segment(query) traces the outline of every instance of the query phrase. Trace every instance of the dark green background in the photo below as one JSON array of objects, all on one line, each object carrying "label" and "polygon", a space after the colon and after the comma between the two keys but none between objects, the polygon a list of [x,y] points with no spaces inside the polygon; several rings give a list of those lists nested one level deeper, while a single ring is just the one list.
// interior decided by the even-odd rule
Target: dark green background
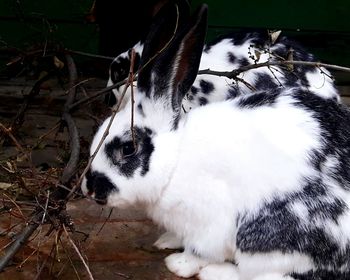
[{"label": "dark green background", "polygon": [[[279,29],[285,34],[295,38],[324,62],[350,67],[350,0],[320,0],[316,1],[288,0],[251,1],[243,0],[206,0],[209,7],[209,26],[208,39],[212,39],[217,35],[233,29],[247,28],[262,28],[274,30]],[[69,49],[93,53],[98,53],[98,28],[96,24],[87,22],[86,17],[92,5],[93,0],[76,0],[72,1],[58,0],[34,0],[28,1],[0,0],[0,48],[9,47],[24,49],[34,44],[42,44],[47,41],[57,43]],[[204,1],[192,0],[190,5],[194,8]],[[121,11],[116,11],[116,16],[120,16]],[[127,20],[124,27],[127,28]]]}]

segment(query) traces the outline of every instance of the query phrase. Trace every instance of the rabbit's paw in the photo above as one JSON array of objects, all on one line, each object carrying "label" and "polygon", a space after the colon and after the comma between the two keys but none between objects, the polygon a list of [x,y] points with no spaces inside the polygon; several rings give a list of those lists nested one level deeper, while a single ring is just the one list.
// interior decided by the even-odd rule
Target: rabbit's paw
[{"label": "rabbit's paw", "polygon": [[172,272],[178,276],[182,277],[187,278],[191,277],[195,275],[199,272],[201,268],[208,264],[208,262],[207,261],[200,258],[191,254],[183,252],[184,253],[176,253],[172,254],[165,258],[165,262],[168,269]]},{"label": "rabbit's paw", "polygon": [[239,280],[239,278],[237,270],[235,265],[231,263],[222,263],[220,264],[210,264],[201,269],[199,274],[198,276],[200,280]]},{"label": "rabbit's paw", "polygon": [[183,244],[182,245],[182,240],[177,237],[174,233],[168,232],[163,233],[153,245],[159,249],[177,249],[182,248]]}]

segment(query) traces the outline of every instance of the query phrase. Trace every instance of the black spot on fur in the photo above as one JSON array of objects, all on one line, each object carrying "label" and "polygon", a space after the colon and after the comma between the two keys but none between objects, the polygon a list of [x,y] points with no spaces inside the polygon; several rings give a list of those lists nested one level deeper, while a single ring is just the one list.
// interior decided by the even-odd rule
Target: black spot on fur
[{"label": "black spot on fur", "polygon": [[121,174],[127,177],[132,177],[139,168],[141,168],[141,175],[145,175],[149,169],[149,163],[150,157],[154,149],[150,136],[152,134],[152,130],[148,128],[142,129],[134,126],[137,147],[137,151],[133,154],[129,156],[125,157],[121,157],[121,151],[123,144],[132,141],[131,134],[129,133],[123,136],[123,140],[117,137],[114,138],[110,143],[106,144],[105,149],[108,158],[111,162],[118,170]]},{"label": "black spot on fur", "polygon": [[239,96],[239,92],[236,88],[232,87],[230,87],[227,93],[227,97],[226,98],[227,100],[237,98],[235,97]]},{"label": "black spot on fur", "polygon": [[238,61],[240,67],[250,65],[251,64],[248,60],[248,58],[247,60],[244,56],[242,59],[241,57]]},{"label": "black spot on fur", "polygon": [[273,79],[275,79],[266,73],[258,73],[255,82],[254,87],[259,90],[268,90],[275,89],[277,86]]},{"label": "black spot on fur", "polygon": [[86,175],[86,184],[87,188],[90,193],[95,193],[95,198],[97,203],[102,204],[106,204],[108,195],[113,191],[119,191],[119,190],[105,175],[101,173],[96,171],[92,172],[89,170]]},{"label": "black spot on fur", "polygon": [[237,62],[237,58],[232,52],[228,52],[227,56],[230,63],[232,63],[232,64]]},{"label": "black spot on fur", "polygon": [[202,97],[200,97],[199,100],[199,105],[202,106],[206,105],[208,102],[208,100],[206,98]]},{"label": "black spot on fur", "polygon": [[276,102],[278,95],[279,97],[279,92],[277,91],[271,91],[273,92],[269,92],[255,93],[253,94],[248,96],[247,98],[243,98],[239,100],[238,105],[239,106],[243,108],[253,108],[263,106],[272,106]]},{"label": "black spot on fur", "polygon": [[350,279],[350,273],[348,272],[341,272],[318,269],[319,270],[313,271],[309,271],[305,273],[292,273],[290,276],[298,280],[346,280]]},{"label": "black spot on fur", "polygon": [[200,80],[200,86],[202,93],[207,94],[211,93],[214,89],[214,84],[211,82],[204,80]]},{"label": "black spot on fur", "polygon": [[[276,198],[262,206],[255,214],[249,215],[247,214],[241,217],[237,236],[237,247],[244,252],[255,253],[253,252],[266,253],[276,251],[280,251],[283,253],[289,253],[298,252],[310,256],[314,262],[319,267],[328,267],[334,270],[345,264],[349,265],[350,247],[344,251],[334,240],[331,232],[324,228],[325,223],[320,223],[320,221],[337,223],[339,216],[341,216],[347,208],[345,203],[339,198],[326,191],[326,185],[325,187],[320,179],[306,180],[303,191],[291,193],[283,198]],[[300,218],[293,210],[293,203],[302,203],[307,210],[304,219]]]},{"label": "black spot on fur", "polygon": [[194,96],[192,95],[187,95],[187,100],[191,101],[194,100]]},{"label": "black spot on fur", "polygon": [[192,86],[190,90],[190,91],[193,96],[197,94],[198,92],[198,88],[194,86]]},{"label": "black spot on fur", "polygon": [[323,139],[323,149],[319,153],[315,153],[312,155],[315,168],[327,168],[326,163],[327,159],[334,158],[337,162],[328,175],[332,177],[339,182],[341,186],[350,191],[350,161],[348,160],[350,157],[350,112],[348,107],[337,103],[330,99],[324,99],[310,92],[298,90],[294,92],[293,98],[296,100],[296,105],[301,107],[313,114],[314,117],[319,121],[321,128],[321,136]]},{"label": "black spot on fur", "polygon": [[137,108],[139,112],[142,116],[145,116],[142,105],[140,102],[137,107]]}]

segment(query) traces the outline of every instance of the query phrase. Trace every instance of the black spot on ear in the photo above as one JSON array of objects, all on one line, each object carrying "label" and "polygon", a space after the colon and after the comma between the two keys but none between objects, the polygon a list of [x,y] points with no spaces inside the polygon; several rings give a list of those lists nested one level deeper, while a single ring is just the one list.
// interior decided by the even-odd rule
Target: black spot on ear
[{"label": "black spot on ear", "polygon": [[208,100],[206,98],[202,97],[200,97],[199,100],[199,105],[202,106],[206,105],[208,102]]},{"label": "black spot on ear", "polygon": [[211,82],[204,80],[200,80],[200,86],[201,90],[204,94],[208,94],[212,92],[214,89],[214,84]]},{"label": "black spot on ear", "polygon": [[117,100],[115,96],[115,95],[112,90],[106,94],[104,98],[104,102],[107,106],[111,107],[115,105],[116,103],[117,105]]},{"label": "black spot on ear", "polygon": [[114,84],[123,80],[127,78],[128,77],[128,73],[130,66],[130,62],[129,58],[119,57],[119,58],[111,63],[110,70],[110,77],[113,84]]},{"label": "black spot on ear", "polygon": [[233,63],[237,62],[237,58],[232,52],[228,52],[227,57],[228,55],[228,61],[233,64]]}]

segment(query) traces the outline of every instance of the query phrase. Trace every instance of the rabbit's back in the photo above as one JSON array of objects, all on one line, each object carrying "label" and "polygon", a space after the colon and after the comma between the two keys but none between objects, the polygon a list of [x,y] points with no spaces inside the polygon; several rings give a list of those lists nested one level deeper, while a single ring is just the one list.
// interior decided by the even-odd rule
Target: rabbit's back
[{"label": "rabbit's back", "polygon": [[[329,71],[323,67],[308,66],[306,65],[281,66],[271,65],[248,70],[240,74],[236,80],[210,75],[198,75],[192,87],[184,100],[183,105],[186,110],[209,103],[234,98],[242,94],[250,94],[261,91],[281,88],[296,87],[300,87],[326,99],[340,100],[339,94],[334,84],[334,81]],[[255,32],[234,32],[221,36],[204,47],[200,66],[200,70],[208,69],[218,71],[230,71],[251,65],[268,62],[277,62],[287,60],[313,62],[317,61],[314,55],[308,51],[295,41],[291,40],[285,36],[281,36],[273,43],[266,32],[257,31]]]}]

